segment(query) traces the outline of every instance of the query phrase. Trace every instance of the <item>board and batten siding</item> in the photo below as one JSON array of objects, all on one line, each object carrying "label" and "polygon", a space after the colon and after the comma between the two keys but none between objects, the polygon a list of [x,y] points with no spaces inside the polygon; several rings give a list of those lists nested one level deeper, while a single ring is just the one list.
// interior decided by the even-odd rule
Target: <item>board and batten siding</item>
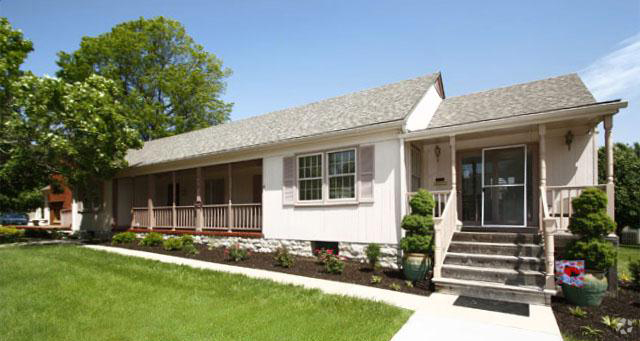
[{"label": "board and batten siding", "polygon": [[[374,165],[373,200],[362,201],[358,204],[348,205],[302,206],[290,205],[284,202],[293,193],[284,193],[283,159],[293,154],[264,157],[263,162],[263,179],[264,183],[263,200],[263,233],[266,238],[325,241],[334,241],[368,243],[397,243],[400,235],[398,225],[400,192],[399,187],[399,139],[365,143],[374,146]],[[324,150],[323,146],[318,146],[318,150]]]}]

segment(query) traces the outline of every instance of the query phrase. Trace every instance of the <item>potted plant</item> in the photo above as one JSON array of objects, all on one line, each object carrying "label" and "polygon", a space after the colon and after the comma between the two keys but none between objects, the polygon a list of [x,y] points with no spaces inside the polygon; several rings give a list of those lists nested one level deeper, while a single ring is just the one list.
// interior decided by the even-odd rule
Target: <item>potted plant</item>
[{"label": "potted plant", "polygon": [[567,248],[567,257],[571,259],[584,260],[586,272],[584,279],[584,285],[580,287],[563,284],[563,292],[566,298],[573,304],[585,306],[599,306],[607,289],[608,284],[605,272],[615,263],[616,251],[612,243],[605,240],[606,236],[615,230],[616,224],[606,211],[607,199],[605,192],[595,188],[590,188],[583,191],[581,195],[572,200],[574,213],[570,219],[569,228],[573,234],[578,236],[577,240],[571,242]]},{"label": "potted plant", "polygon": [[410,200],[411,214],[406,215],[403,219],[400,227],[405,230],[405,235],[400,242],[400,246],[403,251],[403,271],[405,276],[408,280],[415,281],[424,279],[431,266],[431,262],[430,255],[432,250],[433,230],[434,223],[432,214],[434,206],[434,200],[431,194],[424,189],[420,189]]}]

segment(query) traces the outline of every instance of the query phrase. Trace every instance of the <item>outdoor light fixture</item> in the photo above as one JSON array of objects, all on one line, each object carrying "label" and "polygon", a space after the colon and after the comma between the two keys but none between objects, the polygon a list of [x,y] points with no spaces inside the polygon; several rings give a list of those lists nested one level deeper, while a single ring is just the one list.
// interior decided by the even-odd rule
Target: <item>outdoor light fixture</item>
[{"label": "outdoor light fixture", "polygon": [[439,145],[436,145],[435,149],[434,150],[435,155],[438,162],[439,162],[439,157],[441,153],[441,149],[440,149]]},{"label": "outdoor light fixture", "polygon": [[569,130],[565,135],[565,143],[568,147],[568,151],[569,150],[571,149],[571,145],[573,141],[574,137],[574,136],[571,130]]}]

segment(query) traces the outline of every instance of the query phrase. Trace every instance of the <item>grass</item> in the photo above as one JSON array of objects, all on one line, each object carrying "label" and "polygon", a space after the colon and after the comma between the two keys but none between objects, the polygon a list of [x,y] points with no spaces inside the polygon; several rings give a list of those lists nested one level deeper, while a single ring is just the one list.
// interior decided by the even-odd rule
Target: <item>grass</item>
[{"label": "grass", "polygon": [[241,276],[196,269],[100,252],[73,246],[39,246],[35,247],[10,247],[0,249],[0,340],[389,340],[410,316],[410,311],[375,302],[325,294],[317,290],[310,290]]},{"label": "grass", "polygon": [[619,273],[629,273],[628,269],[628,265],[630,261],[636,259],[640,259],[640,246],[620,245],[618,252],[618,263],[617,268]]}]

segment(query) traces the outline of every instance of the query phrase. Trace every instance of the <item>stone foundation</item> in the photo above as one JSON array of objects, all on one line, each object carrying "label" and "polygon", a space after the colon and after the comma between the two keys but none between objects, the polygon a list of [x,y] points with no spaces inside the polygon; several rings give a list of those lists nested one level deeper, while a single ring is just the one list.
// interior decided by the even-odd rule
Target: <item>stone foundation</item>
[{"label": "stone foundation", "polygon": [[[198,235],[193,235],[194,242],[207,245],[214,247],[229,247],[236,244],[243,248],[253,252],[267,253],[274,252],[281,247],[286,247],[290,253],[300,256],[313,257],[312,241],[284,239],[249,238],[235,237],[225,237]],[[339,255],[351,260],[363,263],[367,262],[365,251],[367,244],[363,243],[357,243],[339,242]],[[387,268],[399,269],[400,251],[396,244],[379,244],[381,248],[379,262],[380,266]],[[138,238],[143,238],[146,233],[137,233]],[[165,240],[173,235],[168,234],[164,234]]]}]

